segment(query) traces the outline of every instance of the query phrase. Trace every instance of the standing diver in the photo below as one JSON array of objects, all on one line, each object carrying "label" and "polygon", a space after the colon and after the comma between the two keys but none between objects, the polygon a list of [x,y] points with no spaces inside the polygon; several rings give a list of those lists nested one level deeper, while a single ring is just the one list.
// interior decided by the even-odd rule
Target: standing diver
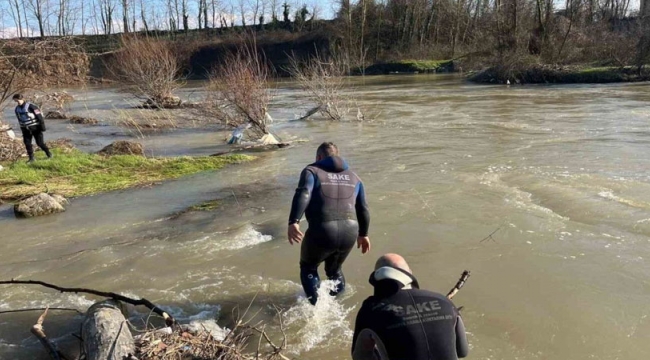
[{"label": "standing diver", "polygon": [[15,94],[12,99],[16,102],[15,113],[19,123],[22,132],[24,144],[29,157],[28,163],[32,163],[34,160],[34,151],[32,143],[32,138],[34,138],[38,146],[44,151],[48,158],[52,158],[52,154],[45,143],[43,133],[45,130],[44,118],[38,106],[25,101],[23,95],[19,94]]},{"label": "standing diver", "polygon": [[[329,280],[338,281],[335,289],[329,294],[335,296],[345,289],[345,280],[341,268],[344,261],[354,246],[355,240],[363,255],[370,250],[370,240],[368,236],[369,222],[370,218],[363,185],[358,176],[348,169],[348,165],[339,155],[338,147],[330,142],[324,142],[317,148],[316,162],[306,167],[301,173],[299,184],[294,195],[288,224],[288,239],[290,244],[301,243],[300,270],[301,283],[311,305],[316,305],[320,283],[317,267],[325,261],[325,271]],[[304,214],[308,222],[308,228],[305,234],[300,231],[299,222]]]}]

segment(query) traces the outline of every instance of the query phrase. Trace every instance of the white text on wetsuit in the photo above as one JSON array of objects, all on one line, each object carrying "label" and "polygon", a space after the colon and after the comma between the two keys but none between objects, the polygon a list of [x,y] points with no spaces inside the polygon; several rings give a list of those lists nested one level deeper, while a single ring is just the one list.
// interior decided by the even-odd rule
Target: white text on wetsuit
[{"label": "white text on wetsuit", "polygon": [[350,181],[350,176],[345,174],[336,174],[328,173],[327,175],[329,180],[339,181],[343,180],[348,181]]}]

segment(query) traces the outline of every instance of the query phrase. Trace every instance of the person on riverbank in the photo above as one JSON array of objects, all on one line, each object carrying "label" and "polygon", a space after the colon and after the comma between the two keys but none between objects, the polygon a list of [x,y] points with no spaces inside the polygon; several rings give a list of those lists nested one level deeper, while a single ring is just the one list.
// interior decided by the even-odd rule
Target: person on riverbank
[{"label": "person on riverbank", "polygon": [[44,140],[43,132],[46,130],[43,116],[38,106],[25,101],[23,95],[19,94],[14,94],[13,99],[17,104],[15,111],[21,130],[25,147],[29,157],[28,163],[34,162],[34,151],[32,143],[32,139],[35,139],[37,145],[44,151],[48,158],[52,158],[52,154],[46,144]]},{"label": "person on riverbank", "polygon": [[[347,163],[340,157],[337,146],[330,142],[324,142],[317,148],[316,162],[308,166],[302,171],[297,189],[293,198],[288,224],[288,239],[290,244],[301,243],[300,268],[300,277],[303,288],[311,304],[316,305],[320,283],[318,268],[321,263],[325,261],[325,272],[328,279],[336,281],[336,288],[329,293],[334,296],[345,290],[345,280],[342,270],[342,264],[356,243],[364,254],[370,250],[370,241],[368,234],[370,217],[363,184],[357,175],[349,169]],[[303,234],[300,229],[299,223],[304,213],[308,223],[308,230]]]},{"label": "person on riverbank", "polygon": [[468,356],[469,347],[463,322],[457,309],[447,297],[441,294],[419,289],[419,285],[404,258],[396,254],[386,254],[378,259],[369,280],[374,288],[374,294],[365,300],[357,315],[353,338],[352,351],[353,360],[427,360],[431,359],[444,360],[454,360]]}]

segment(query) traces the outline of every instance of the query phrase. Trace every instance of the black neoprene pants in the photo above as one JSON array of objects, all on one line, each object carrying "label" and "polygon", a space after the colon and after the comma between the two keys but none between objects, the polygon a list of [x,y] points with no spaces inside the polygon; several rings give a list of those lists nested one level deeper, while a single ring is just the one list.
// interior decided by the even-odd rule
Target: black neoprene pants
[{"label": "black neoprene pants", "polygon": [[32,143],[32,138],[35,139],[37,145],[49,156],[50,152],[46,144],[45,143],[43,133],[38,125],[25,128],[21,127],[22,134],[25,147],[30,158],[33,158],[34,151]]},{"label": "black neoprene pants", "polygon": [[317,291],[320,281],[317,270],[320,263],[325,262],[325,272],[329,280],[336,280],[340,282],[332,296],[344,290],[345,282],[341,269],[343,263],[354,246],[358,235],[359,227],[358,222],[354,220],[339,220],[319,223],[310,223],[301,246],[301,257],[300,261],[301,281],[306,294],[313,304],[317,299]]}]

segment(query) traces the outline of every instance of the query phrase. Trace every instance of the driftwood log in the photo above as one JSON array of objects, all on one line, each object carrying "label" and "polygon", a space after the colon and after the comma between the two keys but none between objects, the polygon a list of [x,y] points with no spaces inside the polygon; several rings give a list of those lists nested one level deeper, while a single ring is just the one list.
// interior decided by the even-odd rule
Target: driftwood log
[{"label": "driftwood log", "polygon": [[83,341],[83,347],[87,360],[118,360],[129,359],[135,352],[135,344],[127,322],[122,312],[121,303],[115,300],[106,300],[96,303],[90,307],[82,324],[81,336]]}]

